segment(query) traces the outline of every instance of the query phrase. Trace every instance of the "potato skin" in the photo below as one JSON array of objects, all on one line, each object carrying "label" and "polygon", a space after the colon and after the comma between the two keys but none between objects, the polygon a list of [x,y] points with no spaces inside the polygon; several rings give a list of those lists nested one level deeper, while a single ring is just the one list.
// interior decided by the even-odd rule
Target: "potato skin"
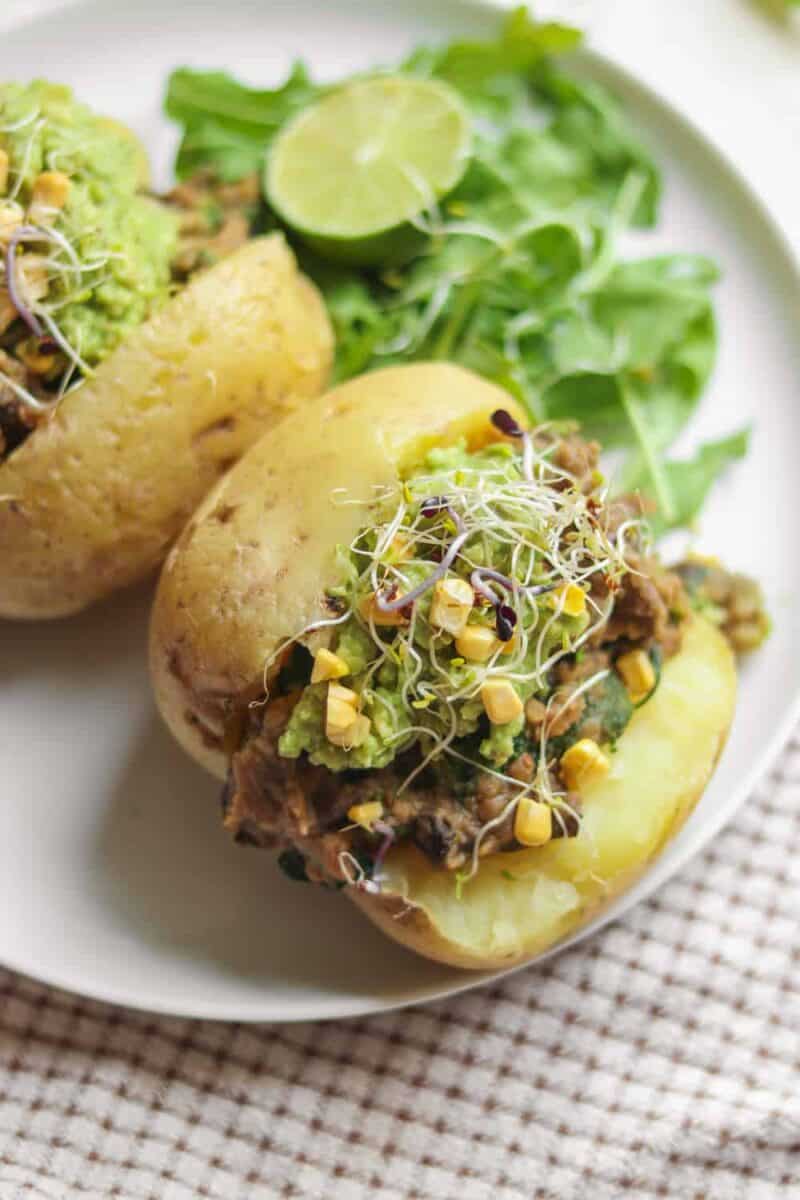
[{"label": "potato skin", "polygon": [[[158,705],[169,727],[191,755],[219,777],[225,776],[224,727],[229,713],[259,690],[266,662],[283,642],[325,615],[321,602],[325,588],[338,582],[335,546],[349,544],[368,519],[368,504],[379,486],[396,483],[399,473],[429,447],[466,437],[475,447],[497,437],[488,419],[494,410],[503,406],[524,423],[525,417],[507,393],[466,370],[451,365],[422,363],[377,371],[344,384],[303,409],[302,417],[287,419],[253,447],[207,497],[168,558],[161,576],[151,624],[151,673]],[[336,503],[334,489],[346,489],[349,501],[362,500],[364,505]]]},{"label": "potato skin", "polygon": [[314,286],[299,273],[293,256],[280,234],[254,240],[197,278],[124,341],[80,388],[66,397],[52,419],[38,428],[0,468],[0,616],[25,619],[64,616],[145,575],[161,561],[193,510],[221,474],[272,424],[325,387],[332,357],[332,332],[322,301]]},{"label": "potato skin", "polygon": [[[348,544],[368,519],[367,503],[376,486],[393,482],[425,446],[466,435],[476,446],[487,440],[490,413],[499,406],[523,416],[507,395],[461,368],[439,364],[419,364],[376,372],[336,389],[304,409],[302,423],[289,418],[253,447],[207,498],[170,555],[162,573],[151,623],[151,673],[159,710],[179,741],[202,765],[223,779],[228,766],[224,733],[229,717],[260,692],[265,664],[282,643],[323,615],[319,599],[327,586],[338,582],[334,545]],[[454,905],[454,876],[434,869],[413,847],[388,855],[381,895],[347,889],[347,894],[385,934],[423,956],[464,968],[484,970],[527,962],[586,922],[633,881],[686,819],[708,782],[727,735],[735,701],[736,673],[730,646],[714,627],[693,617],[680,653],[666,665],[657,695],[635,715],[618,748],[609,777],[588,791],[582,836],[484,860],[478,877]],[[337,487],[366,506],[334,502]]]},{"label": "potato skin", "polygon": [[465,886],[460,900],[456,898],[454,878],[432,868],[419,851],[409,848],[388,856],[382,894],[373,895],[348,889],[349,898],[388,936],[425,957],[462,968],[478,970],[507,968],[533,959],[587,923],[634,883],[688,818],[707,785],[726,740],[735,705],[736,672],[732,649],[718,630],[700,618],[691,619],[681,652],[666,664],[660,687],[651,701],[637,713],[620,739],[609,776],[586,791],[583,828],[577,838],[554,841],[542,849],[522,850],[483,860],[476,880]]}]

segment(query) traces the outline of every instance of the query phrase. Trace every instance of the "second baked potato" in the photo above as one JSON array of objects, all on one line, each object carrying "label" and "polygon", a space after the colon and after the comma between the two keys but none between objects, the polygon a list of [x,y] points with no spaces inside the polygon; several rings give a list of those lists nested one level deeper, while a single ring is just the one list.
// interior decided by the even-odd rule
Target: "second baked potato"
[{"label": "second baked potato", "polygon": [[118,346],[85,383],[65,397],[52,418],[37,428],[0,466],[0,617],[35,618],[64,616],[139,578],[156,566],[211,485],[269,426],[324,388],[332,357],[332,332],[318,291],[299,271],[292,253],[280,234],[253,240],[194,279]]}]

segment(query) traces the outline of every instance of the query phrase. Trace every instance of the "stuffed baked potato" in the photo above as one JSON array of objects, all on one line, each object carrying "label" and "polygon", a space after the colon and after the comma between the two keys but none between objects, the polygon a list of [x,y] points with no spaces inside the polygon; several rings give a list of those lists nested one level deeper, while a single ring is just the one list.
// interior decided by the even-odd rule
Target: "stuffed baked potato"
[{"label": "stuffed baked potato", "polygon": [[272,423],[323,388],[331,360],[332,338],[324,308],[315,288],[299,273],[293,256],[280,234],[254,240],[200,276],[137,329],[97,369],[92,378],[64,398],[54,416],[38,428],[0,467],[0,616],[25,619],[66,615],[137,579],[156,566],[209,487]]},{"label": "stuffed baked potato", "polygon": [[151,670],[160,711],[185,748],[225,783],[225,824],[239,841],[280,848],[282,865],[292,876],[341,887],[388,934],[423,955],[469,968],[522,962],[565,936],[633,881],[691,811],[713,771],[732,717],[737,679],[730,645],[712,624],[691,612],[679,575],[665,570],[649,552],[634,500],[609,501],[597,467],[597,447],[564,430],[524,430],[522,414],[508,395],[458,367],[423,364],[380,371],[339,387],[256,445],[208,496],[165,563],[151,623]]},{"label": "stuffed baked potato", "polygon": [[300,272],[284,239],[277,234],[248,241],[258,189],[246,184],[213,187],[206,179],[183,185],[161,201],[146,192],[147,156],[131,132],[78,103],[66,87],[41,82],[0,85],[0,590],[0,617],[35,618],[63,616],[144,575],[158,563],[208,488],[273,421],[325,387],[332,355],[332,331],[320,296]]}]

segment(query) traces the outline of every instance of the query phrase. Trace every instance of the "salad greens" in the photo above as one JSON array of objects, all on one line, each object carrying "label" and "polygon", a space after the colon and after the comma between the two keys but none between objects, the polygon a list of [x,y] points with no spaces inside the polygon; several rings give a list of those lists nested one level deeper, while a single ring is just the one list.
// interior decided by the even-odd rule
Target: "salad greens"
[{"label": "salad greens", "polygon": [[[496,39],[419,48],[393,70],[443,81],[460,93],[473,119],[473,150],[465,176],[439,209],[425,214],[426,246],[412,261],[380,271],[334,266],[296,245],[303,267],[322,288],[337,334],[339,381],[377,367],[414,360],[447,359],[471,368],[508,389],[526,405],[533,420],[577,419],[586,433],[625,453],[617,482],[621,490],[637,487],[656,503],[654,523],[659,532],[693,521],[718,473],[747,450],[746,431],[704,447],[689,462],[671,462],[664,456],[695,410],[715,362],[716,333],[711,294],[718,270],[707,258],[683,253],[621,262],[618,241],[629,228],[651,228],[657,220],[661,184],[658,169],[608,91],[565,72],[552,57],[579,45],[580,33],[564,25],[536,22],[524,8],[508,16]],[[262,169],[273,138],[287,120],[327,92],[298,62],[281,88],[250,90],[223,73],[177,69],[169,81],[165,110],[184,129],[176,167],[181,177],[206,167],[228,181]]]}]

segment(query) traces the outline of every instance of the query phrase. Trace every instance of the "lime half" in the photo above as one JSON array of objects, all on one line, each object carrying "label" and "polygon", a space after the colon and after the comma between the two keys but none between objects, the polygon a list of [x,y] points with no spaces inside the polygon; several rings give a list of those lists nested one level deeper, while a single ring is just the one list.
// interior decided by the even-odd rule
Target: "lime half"
[{"label": "lime half", "polygon": [[265,184],[268,202],[283,221],[326,258],[364,265],[388,264],[410,254],[421,236],[413,221],[454,188],[464,173],[470,153],[470,121],[457,94],[445,84],[398,75],[363,80],[342,87],[295,117],[276,137],[267,163]]}]

